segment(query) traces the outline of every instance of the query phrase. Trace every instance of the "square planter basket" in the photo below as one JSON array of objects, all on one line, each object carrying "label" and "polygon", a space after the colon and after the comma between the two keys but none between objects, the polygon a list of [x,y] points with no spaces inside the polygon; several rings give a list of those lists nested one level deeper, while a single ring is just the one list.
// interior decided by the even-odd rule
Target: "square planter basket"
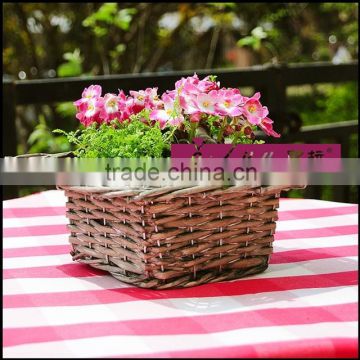
[{"label": "square planter basket", "polygon": [[[185,188],[175,187],[165,187],[147,190],[119,189],[108,187],[58,186],[68,198],[66,215],[69,220],[68,228],[70,232],[69,241],[72,246],[71,256],[74,260],[108,272],[117,279],[143,288],[162,289],[181,287],[189,287],[206,283],[235,279],[262,272],[268,267],[277,220],[280,192],[304,186],[262,186],[258,187],[242,186],[198,186]],[[72,156],[71,152],[58,154],[25,154],[17,157],[31,157],[35,156],[56,157]]]},{"label": "square planter basket", "polygon": [[68,198],[67,209],[68,227],[71,233],[69,239],[73,249],[71,253],[73,260],[107,271],[116,278],[122,281],[146,288],[163,289],[177,287],[188,287],[205,283],[235,279],[264,271],[268,266],[278,216],[277,211],[281,191],[290,189],[283,186],[247,187],[243,186],[217,187],[194,187],[181,189],[172,187],[149,190],[121,190],[105,187],[61,186]]}]

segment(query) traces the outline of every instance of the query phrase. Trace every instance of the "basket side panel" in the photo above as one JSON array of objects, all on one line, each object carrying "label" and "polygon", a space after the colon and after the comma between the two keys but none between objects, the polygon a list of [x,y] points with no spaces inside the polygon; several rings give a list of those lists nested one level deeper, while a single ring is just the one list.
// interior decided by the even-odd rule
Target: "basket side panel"
[{"label": "basket side panel", "polygon": [[222,191],[180,192],[176,196],[166,195],[147,198],[124,196],[105,197],[98,193],[87,193],[66,189],[69,226],[71,233],[69,240],[73,247],[72,255],[73,259],[109,272],[118,279],[143,287],[156,288],[187,287],[209,282],[233,279],[263,271],[267,268],[275,230],[281,188],[239,188]]}]

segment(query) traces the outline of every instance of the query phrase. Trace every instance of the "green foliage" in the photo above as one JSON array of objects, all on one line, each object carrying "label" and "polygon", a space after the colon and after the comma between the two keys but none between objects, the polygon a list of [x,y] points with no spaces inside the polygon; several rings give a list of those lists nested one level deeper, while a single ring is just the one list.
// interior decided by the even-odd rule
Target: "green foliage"
[{"label": "green foliage", "polygon": [[125,31],[129,31],[130,24],[133,18],[133,15],[137,13],[137,10],[134,8],[127,8],[119,11],[114,19],[114,25],[121,29]]},{"label": "green foliage", "polygon": [[[350,53],[352,58],[358,58],[358,4],[352,3],[297,3],[277,4],[266,5],[271,7],[271,11],[266,11],[262,4],[252,5],[253,10],[247,12],[246,25],[247,30],[240,34],[237,45],[251,48],[258,63],[275,62],[297,62],[320,61],[330,61],[334,55],[339,45],[345,46]],[[253,34],[254,29],[263,28],[258,34]],[[332,36],[332,42],[328,41]]]},{"label": "green foliage", "polygon": [[[16,76],[21,71],[25,71],[28,78],[44,77],[43,72],[61,65],[63,54],[79,49],[87,61],[83,64],[83,71],[98,75],[106,73],[131,73],[136,63],[138,71],[155,71],[165,65],[175,70],[196,69],[203,68],[209,58],[210,67],[221,67],[234,65],[224,55],[235,46],[240,38],[239,45],[251,47],[257,56],[252,59],[252,63],[265,63],[271,61],[274,57],[279,61],[289,62],[331,60],[333,52],[329,45],[329,35],[335,35],[338,43],[344,44],[350,52],[353,58],[357,58],[358,26],[358,4],[352,3],[226,3],[40,3],[4,3],[4,45],[3,50],[4,72]],[[179,19],[173,22],[171,18],[164,24],[160,19],[171,13]],[[62,76],[68,76],[68,69],[61,70]],[[217,41],[215,29],[221,30]],[[34,67],[38,70],[30,71]],[[209,45],[213,42],[214,48]]]},{"label": "green foliage", "polygon": [[115,3],[104,3],[99,9],[84,20],[83,23],[84,26],[95,26],[97,21],[101,22],[112,23],[114,17],[117,11],[117,4]]},{"label": "green foliage", "polygon": [[323,89],[323,96],[319,96],[316,102],[319,110],[323,112],[323,117],[328,119],[331,121],[340,119],[337,117],[341,114],[342,119],[346,119],[353,120],[358,119],[358,87],[356,83],[350,83],[342,85],[328,86]]},{"label": "green foliage", "polygon": [[288,109],[299,114],[303,122],[303,125],[308,125],[358,119],[358,90],[357,83],[350,83],[333,85],[325,84],[309,87],[309,86],[292,90],[294,91],[289,91],[288,102]]},{"label": "green foliage", "polygon": [[80,76],[83,72],[82,62],[83,64],[83,58],[80,54],[80,49],[76,48],[73,53],[69,52],[68,52],[63,55],[63,57],[66,61],[66,62],[60,65],[57,70],[57,73],[59,77],[66,77],[73,76],[71,77]]},{"label": "green foliage", "polygon": [[122,123],[114,122],[112,126],[103,124],[98,127],[94,124],[81,130],[73,132],[67,133],[61,130],[56,130],[53,132],[67,136],[68,141],[76,146],[74,153],[77,157],[84,158],[115,158],[119,157],[124,158],[153,157],[158,158],[164,156],[169,150],[169,143],[166,141],[167,133],[163,134],[158,125],[152,126],[151,127],[138,120],[134,120],[128,124],[128,122]]},{"label": "green foliage", "polygon": [[73,102],[63,102],[56,105],[56,112],[61,115],[62,119],[63,118],[75,119],[76,112],[76,108],[74,107]]},{"label": "green foliage", "polygon": [[102,37],[108,34],[109,30],[109,26],[114,26],[124,31],[128,31],[134,14],[138,11],[134,8],[127,8],[118,10],[118,3],[104,3],[97,11],[93,13],[85,19],[84,19],[82,23],[84,27],[88,27],[92,29],[93,33],[98,37]]},{"label": "green foliage", "polygon": [[261,26],[258,26],[251,31],[251,35],[243,38],[238,41],[237,43],[240,47],[244,46],[248,46],[254,49],[255,50],[259,50],[261,46],[262,42],[263,39],[267,38],[267,34]]},{"label": "green foliage", "polygon": [[44,152],[47,153],[56,153],[61,152],[70,151],[70,145],[68,141],[66,136],[59,136],[55,137],[52,132],[48,127],[45,120],[44,116],[40,116],[39,121],[35,128],[28,138],[28,143],[30,146],[29,152],[32,153]]},{"label": "green foliage", "polygon": [[210,75],[209,78],[210,81],[215,82],[216,82],[217,76],[218,75]]},{"label": "green foliage", "polygon": [[236,3],[228,3],[222,2],[224,3],[206,3],[206,5],[214,7],[216,9],[221,11],[222,10],[228,9],[233,10],[236,8]]},{"label": "green foliage", "polygon": [[[164,129],[160,129],[159,123],[150,121],[150,110],[146,108],[136,114],[130,116],[130,119],[124,122],[120,122],[116,119],[109,124],[105,123],[99,124],[94,122],[89,126],[73,131],[67,132],[63,130],[59,129],[52,131],[56,134],[66,137],[69,143],[75,145],[74,155],[81,158],[109,158],[166,157],[170,155],[171,144],[178,143],[180,139],[184,143],[191,143],[194,137],[201,137],[207,143],[212,143],[253,144],[261,144],[265,141],[251,139],[250,134],[245,135],[243,126],[236,131],[236,121],[229,117],[223,119],[217,116],[203,114],[202,119],[198,122],[191,122],[187,116],[181,127],[168,125]],[[257,126],[252,126],[251,131],[253,132],[257,130]],[[231,132],[226,133],[230,128]],[[174,112],[174,117],[178,116]]]},{"label": "green foliage", "polygon": [[[229,135],[225,135],[224,131],[227,125],[233,127],[236,125],[230,117],[226,119],[224,123],[218,124],[221,117],[214,115],[210,115],[206,117],[206,124],[209,129],[209,135],[219,143],[225,142],[223,143],[242,144],[261,144],[265,142],[262,140],[255,140],[250,138],[244,134],[244,128]],[[252,126],[252,131],[254,132],[258,130],[256,126]]]}]

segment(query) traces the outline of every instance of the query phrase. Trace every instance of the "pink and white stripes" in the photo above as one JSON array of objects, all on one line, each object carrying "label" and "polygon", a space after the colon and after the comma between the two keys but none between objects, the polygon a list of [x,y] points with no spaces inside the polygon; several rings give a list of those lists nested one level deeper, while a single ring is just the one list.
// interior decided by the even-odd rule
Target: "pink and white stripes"
[{"label": "pink and white stripes", "polygon": [[355,205],[313,200],[282,200],[280,206],[278,228],[270,267],[266,272],[245,279],[205,285],[187,289],[165,290],[148,290],[136,288],[118,281],[105,273],[71,261],[67,239],[65,211],[65,198],[61,191],[48,191],[19,199],[4,201],[3,282],[3,351],[5,357],[287,357],[295,356],[314,357],[357,357],[358,310],[357,279],[358,227],[357,216],[359,208]]}]

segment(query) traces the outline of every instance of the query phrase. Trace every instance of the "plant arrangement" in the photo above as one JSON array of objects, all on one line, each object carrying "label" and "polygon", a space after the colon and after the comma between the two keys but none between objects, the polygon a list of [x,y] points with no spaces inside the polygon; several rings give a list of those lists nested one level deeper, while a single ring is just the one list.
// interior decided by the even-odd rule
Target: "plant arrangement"
[{"label": "plant arrangement", "polygon": [[[162,289],[193,286],[210,282],[235,279],[264,271],[268,266],[269,257],[272,252],[280,193],[289,186],[245,186],[218,184],[207,186],[200,184],[190,186],[185,183],[178,186],[163,183],[155,187],[77,186],[60,185],[68,199],[66,215],[70,222],[69,227],[72,259],[109,272],[117,279],[145,288]],[[255,139],[256,131],[261,130],[270,136],[280,137],[273,129],[268,109],[260,103],[260,92],[250,97],[243,96],[237,88],[222,88],[214,76],[207,76],[202,80],[195,74],[176,82],[173,90],[168,90],[159,97],[157,87],[131,92],[128,96],[120,90],[118,94],[103,94],[100,85],[92,85],[84,90],[81,99],[74,102],[81,128],[74,132],[56,131],[66,135],[71,144],[76,144],[75,156],[89,158],[124,158],[169,157],[171,144],[191,143],[196,138],[203,138],[205,143],[253,144],[262,142]]]},{"label": "plant arrangement", "polygon": [[255,131],[260,129],[268,135],[275,137],[281,136],[273,130],[273,121],[268,117],[269,113],[268,108],[260,103],[260,92],[255,93],[252,97],[243,96],[238,88],[221,88],[215,76],[208,76],[201,80],[195,73],[192,77],[183,78],[175,83],[175,89],[168,90],[159,96],[156,88],[149,88],[145,90],[131,91],[128,97],[121,89],[117,95],[109,93],[102,96],[102,88],[98,85],[92,85],[84,89],[81,99],[74,102],[77,110],[76,116],[82,125],[77,131],[67,133],[59,129],[54,131],[66,135],[69,142],[76,145],[75,156],[88,158],[105,157],[109,158],[118,157],[130,158],[135,157],[166,157],[170,155],[170,146],[174,143],[191,143],[194,137],[202,137],[206,143],[218,143],[245,144],[260,143],[264,141],[255,139]]}]

